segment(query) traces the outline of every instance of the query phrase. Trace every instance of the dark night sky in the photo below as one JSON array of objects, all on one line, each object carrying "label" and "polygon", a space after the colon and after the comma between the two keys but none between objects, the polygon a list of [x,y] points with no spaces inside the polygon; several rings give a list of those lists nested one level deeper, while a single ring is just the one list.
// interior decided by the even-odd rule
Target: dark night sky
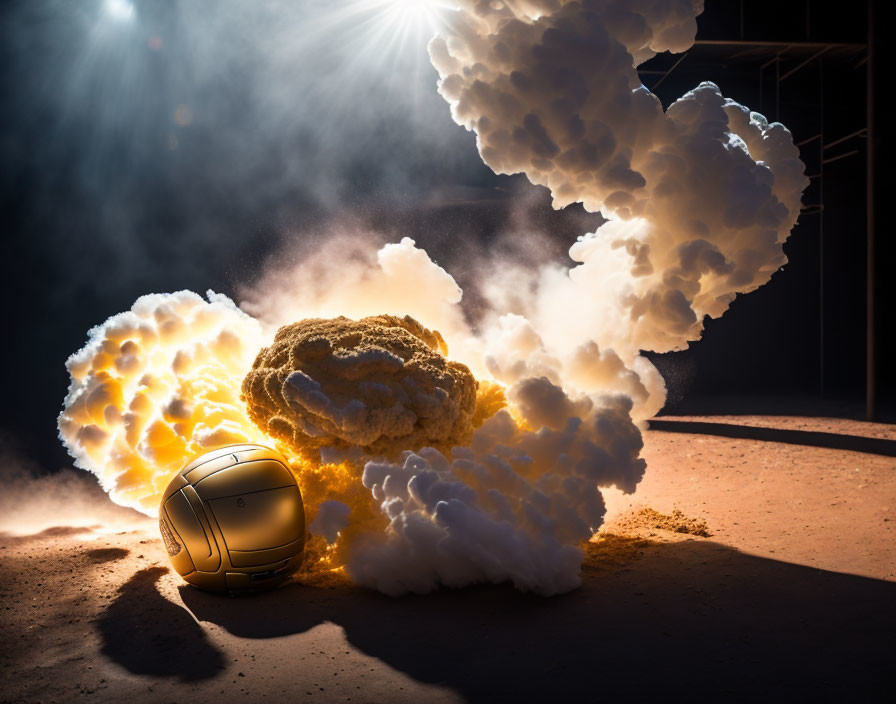
[{"label": "dark night sky", "polygon": [[[518,177],[497,177],[478,159],[473,136],[454,124],[435,87],[436,74],[427,61],[424,36],[409,36],[404,47],[365,47],[364,21],[323,22],[323,9],[335,3],[138,2],[135,20],[124,23],[105,16],[103,1],[22,0],[1,6],[2,89],[0,194],[3,215],[4,385],[0,440],[49,470],[68,464],[67,456],[56,438],[55,423],[68,382],[64,360],[84,344],[87,330],[148,292],[211,288],[234,297],[263,270],[266,261],[346,227],[369,229],[380,240],[412,235],[467,288],[463,257],[471,243],[485,247],[522,229],[547,236],[538,256],[561,257],[574,239],[601,221],[578,207],[552,212],[547,192]],[[761,290],[737,300],[724,318],[710,323],[700,344],[657,361],[673,387],[672,401],[683,409],[700,398],[748,394],[811,396],[818,393],[818,217],[805,215],[786,246],[791,263]],[[864,140],[856,140],[858,153],[825,171],[826,381],[828,397],[853,401],[861,398],[864,375]],[[780,115],[799,141],[817,132],[819,84],[827,94],[826,132],[843,135],[864,125],[864,68],[830,57],[821,83],[815,63],[792,78],[782,88]],[[717,82],[725,94],[758,110],[758,63],[694,53],[656,91],[665,104],[706,78]],[[746,2],[746,38],[806,40],[805,3]],[[812,6],[809,39],[864,42],[864,10],[835,15]],[[738,37],[737,3],[708,1],[698,38]],[[886,369],[881,386],[894,388],[892,372]],[[880,260],[892,259],[892,244],[885,243]],[[881,358],[894,350],[890,340],[882,341]],[[671,58],[660,56],[656,66],[668,66]]]}]

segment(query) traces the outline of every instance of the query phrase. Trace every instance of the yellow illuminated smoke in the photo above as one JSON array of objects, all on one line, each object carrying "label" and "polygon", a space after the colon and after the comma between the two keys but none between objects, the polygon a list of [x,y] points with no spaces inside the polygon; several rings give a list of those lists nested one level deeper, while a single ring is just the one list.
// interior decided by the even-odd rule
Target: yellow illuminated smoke
[{"label": "yellow illuminated smoke", "polygon": [[351,509],[352,521],[341,531],[338,542],[329,543],[321,536],[309,535],[306,545],[306,558],[302,568],[303,578],[310,578],[316,583],[329,581],[329,576],[336,572],[338,577],[344,579],[344,566],[348,559],[349,547],[358,536],[365,534],[381,534],[388,528],[388,522],[370,493],[361,482],[363,464],[356,462],[328,463],[324,464],[293,453],[288,453],[287,457],[301,490],[306,510],[306,521],[309,526],[316,520],[319,506],[326,501],[340,501]]},{"label": "yellow illuminated smoke", "polygon": [[140,297],[129,311],[114,316],[91,331],[87,345],[66,362],[72,382],[58,421],[60,436],[80,467],[94,473],[115,502],[154,516],[161,494],[169,480],[191,457],[203,451],[238,442],[272,443],[251,423],[239,398],[241,382],[263,341],[259,322],[240,311],[227,297],[208,292],[209,300],[186,290],[172,294],[156,294]]},{"label": "yellow illuminated smoke", "polygon": [[[469,445],[473,431],[507,404],[501,387],[493,382],[477,382],[465,365],[446,359],[447,347],[439,332],[428,330],[412,318],[382,315],[354,321],[346,318],[304,320],[280,328],[270,346],[261,350],[241,387],[249,416],[276,440],[289,459],[303,493],[307,521],[312,530],[300,579],[319,585],[346,580],[345,568],[355,547],[387,533],[390,521],[362,479],[366,460],[376,457],[398,458],[403,451],[435,446],[448,453],[454,445]],[[335,526],[324,516],[317,527],[318,516],[326,504],[340,506],[351,518]],[[321,462],[321,453],[345,455],[342,462]]]},{"label": "yellow illuminated smoke", "polygon": [[[630,493],[644,473],[640,435],[631,418],[632,399],[622,394],[571,394],[546,375],[517,377],[527,368],[507,354],[498,361],[507,380],[476,380],[466,365],[448,359],[444,337],[406,316],[380,315],[366,318],[304,319],[281,328],[268,346],[260,324],[223,296],[182,293],[141,297],[130,310],[91,330],[87,345],[67,362],[72,381],[59,422],[60,435],[79,466],[95,473],[115,502],[152,514],[169,479],[195,455],[216,447],[245,441],[274,445],[287,456],[303,493],[310,536],[301,580],[321,586],[347,579],[392,594],[486,581],[511,581],[522,589],[550,595],[576,587],[582,554],[578,544],[600,526],[605,511],[598,487],[615,486]],[[506,336],[502,350],[539,351],[534,336]],[[434,265],[424,271],[440,280],[448,275]],[[409,241],[397,253],[418,256]],[[560,382],[557,372],[540,363],[544,371]],[[466,337],[468,352],[481,343]]]},{"label": "yellow illuminated smoke", "polygon": [[[349,370],[337,381],[348,386],[339,396],[358,391],[357,384],[380,381],[382,364],[372,358],[405,354],[411,371],[396,379],[396,390],[417,389],[417,398],[405,397],[410,408],[396,410],[391,426],[382,412],[356,429],[362,435],[376,429],[376,448],[396,452],[425,445],[449,447],[469,442],[471,431],[506,404],[501,387],[488,381],[478,385],[464,365],[444,359],[445,344],[438,332],[430,331],[409,318],[380,316],[359,321],[304,321],[289,327],[266,349],[260,323],[240,310],[225,296],[209,293],[209,301],[190,291],[142,296],[129,311],[114,316],[90,331],[88,344],[66,362],[72,382],[59,421],[60,435],[80,467],[94,473],[115,502],[155,516],[161,494],[173,475],[197,454],[232,443],[257,442],[278,447],[287,454],[301,487],[311,524],[322,501],[337,500],[352,508],[351,534],[387,524],[367,489],[361,483],[362,457],[338,463],[321,463],[319,454],[309,450],[326,444],[345,447],[360,445],[349,431],[332,425],[333,436],[312,438],[295,430],[301,408],[292,397],[272,413],[264,381],[277,376],[279,393],[287,376],[300,368],[285,362],[276,370],[263,366],[280,353],[292,361],[291,346],[318,344],[330,333],[329,352],[304,368],[332,387],[334,370],[327,368],[327,359]],[[426,409],[421,391],[450,386],[454,391]],[[420,432],[400,435],[402,416],[420,414]],[[326,551],[328,565],[339,566],[338,551],[331,546]],[[241,386],[249,398],[259,395],[248,411],[241,397]],[[264,432],[249,419],[251,414],[269,432]],[[371,407],[376,396],[366,398]],[[278,424],[288,429],[277,433]]]}]

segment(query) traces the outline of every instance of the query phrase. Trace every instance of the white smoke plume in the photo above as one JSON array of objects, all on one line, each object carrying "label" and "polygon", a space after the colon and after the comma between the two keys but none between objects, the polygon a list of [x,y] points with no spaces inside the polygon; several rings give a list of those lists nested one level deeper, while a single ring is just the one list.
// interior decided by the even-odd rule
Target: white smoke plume
[{"label": "white smoke plume", "polygon": [[[548,429],[553,408],[563,417],[588,417],[574,402],[614,389],[626,393],[641,419],[658,411],[664,399],[662,380],[639,350],[671,351],[700,336],[704,316],[722,316],[735,296],[761,287],[786,260],[782,247],[799,215],[802,191],[809,182],[787,128],[724,98],[716,86],[705,82],[664,110],[658,99],[639,83],[636,67],[660,51],[685,51],[693,42],[702,1],[538,0],[463,0],[450,32],[431,41],[430,54],[441,78],[439,88],[457,122],[476,133],[480,156],[496,173],[525,173],[532,182],[550,188],[557,209],[576,201],[610,219],[595,232],[581,237],[569,252],[577,267],[547,266],[523,280],[509,296],[505,287],[492,299],[496,316],[483,338],[485,363],[491,376],[508,385],[508,397],[534,428]],[[510,579],[519,587],[549,594],[575,586],[564,564],[574,543],[570,533],[551,546],[555,534],[541,525],[532,536],[522,529],[532,517],[518,469],[510,493],[528,508],[515,515],[504,506],[489,512],[486,494],[498,484],[495,449],[513,454],[504,443],[486,443],[485,456],[463,456],[450,464],[445,458],[409,456],[403,465],[368,464],[363,478],[392,522],[383,544],[357,552],[348,569],[357,580],[388,592],[428,590],[433,582],[452,585]],[[593,530],[603,514],[595,500],[582,512],[559,500],[546,523],[556,530],[567,517]],[[616,428],[592,445],[602,450],[627,434]],[[474,468],[458,483],[458,462]],[[568,482],[573,478],[558,472],[540,478]],[[584,487],[563,484],[581,497],[590,496]],[[470,475],[486,481],[470,494]],[[601,482],[585,471],[589,488]],[[553,448],[568,462],[568,449]],[[631,492],[640,475],[630,484],[617,484]]]},{"label": "white smoke plume", "polygon": [[787,128],[724,98],[716,86],[705,82],[664,110],[658,99],[639,82],[636,66],[661,51],[681,52],[692,45],[703,2],[639,0],[538,0],[486,2],[463,0],[452,30],[430,42],[430,55],[441,76],[439,87],[458,123],[475,132],[482,159],[498,173],[525,173],[532,182],[550,188],[557,209],[577,201],[611,220],[572,246],[570,257],[581,264],[569,271],[549,267],[532,277],[539,290],[522,312],[546,340],[562,339],[565,348],[593,341],[631,358],[637,350],[670,351],[700,336],[703,316],[721,316],[738,292],[748,292],[765,283],[786,260],[781,247],[799,215],[801,193],[808,182]]},{"label": "white smoke plume", "polygon": [[578,545],[589,538],[601,524],[606,509],[599,488],[613,486],[630,494],[642,477],[646,462],[637,456],[642,446],[640,433],[630,421],[631,400],[624,396],[605,396],[598,407],[572,408],[564,392],[543,379],[531,379],[515,388],[525,423],[538,431],[523,430],[506,410],[495,415],[476,433],[471,448],[455,448],[449,459],[432,448],[407,454],[403,463],[368,462],[362,480],[391,521],[387,532],[368,540],[351,552],[347,572],[357,582],[395,596],[408,591],[426,593],[438,584],[457,587],[472,583],[511,581],[517,588],[549,596],[578,587],[583,550]]},{"label": "white smoke plume", "polygon": [[[430,43],[430,54],[456,122],[475,132],[483,161],[499,173],[525,173],[532,182],[549,187],[558,208],[577,201],[609,218],[596,232],[582,236],[569,252],[577,266],[547,263],[532,270],[501,262],[470,262],[489,308],[471,323],[462,306],[462,292],[455,279],[409,238],[378,248],[348,237],[325,243],[298,264],[271,270],[245,295],[244,313],[222,296],[204,300],[190,293],[143,297],[132,310],[93,330],[87,347],[69,360],[72,383],[59,431],[79,465],[97,473],[115,500],[150,512],[168,478],[194,452],[228,441],[277,442],[252,424],[238,394],[244,377],[278,327],[313,318],[410,316],[447,342],[448,359],[467,366],[481,388],[500,386],[467,447],[397,447],[391,435],[388,455],[369,448],[363,462],[354,461],[341,434],[339,448],[299,443],[297,475],[309,505],[310,530],[332,544],[326,567],[342,567],[356,582],[393,594],[474,583],[512,581],[518,588],[551,595],[577,586],[582,547],[603,520],[602,486],[633,492],[645,471],[639,425],[663,407],[664,381],[640,350],[677,350],[701,335],[703,317],[722,315],[736,295],[756,289],[785,263],[782,246],[797,218],[806,178],[788,130],[723,97],[715,85],[703,83],[664,110],[658,99],[639,83],[636,67],[659,51],[684,51],[692,44],[702,3],[688,0],[460,0],[449,27]],[[301,379],[304,389],[319,390],[333,380],[318,377],[353,352],[336,338],[314,342],[321,356],[311,365],[299,355],[277,355],[276,380]],[[288,393],[277,407],[277,427],[314,429],[307,406],[292,408]],[[368,408],[363,398],[339,397],[339,408]],[[413,361],[395,357],[395,369]],[[361,373],[358,388],[372,388]],[[380,346],[374,334],[364,345]]]},{"label": "white smoke plume", "polygon": [[409,315],[431,329],[438,330],[448,343],[454,358],[462,360],[479,377],[483,371],[474,348],[478,344],[460,305],[463,293],[455,279],[409,238],[377,248],[366,233],[347,231],[331,236],[312,251],[303,254],[298,262],[269,268],[258,283],[242,292],[242,308],[273,329],[309,317],[329,318],[341,316],[356,319],[383,314],[402,316]]}]

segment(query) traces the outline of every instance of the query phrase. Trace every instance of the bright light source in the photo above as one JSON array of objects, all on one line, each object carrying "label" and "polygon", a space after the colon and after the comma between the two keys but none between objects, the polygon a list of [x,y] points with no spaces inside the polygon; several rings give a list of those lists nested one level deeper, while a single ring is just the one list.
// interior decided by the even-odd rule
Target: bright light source
[{"label": "bright light source", "polygon": [[135,9],[133,4],[127,0],[106,0],[105,5],[106,12],[114,19],[122,21],[128,21],[134,18]]},{"label": "bright light source", "polygon": [[350,45],[351,59],[367,66],[380,64],[388,74],[401,78],[396,72],[396,61],[414,60],[419,64],[427,61],[426,44],[439,31],[451,24],[453,14],[459,9],[455,0],[351,0],[345,3],[332,3],[335,7],[319,23],[319,32],[323,29],[334,34],[339,33],[346,37],[345,44]]},{"label": "bright light source", "polygon": [[428,21],[433,18],[438,9],[439,3],[431,0],[392,0],[390,4],[394,6],[392,10],[400,16],[404,15],[406,19],[417,21],[421,20]]},{"label": "bright light source", "polygon": [[445,12],[456,9],[456,3],[445,0],[373,0],[370,4],[377,7],[378,11],[382,13],[383,19],[397,31],[403,33],[413,30],[423,29],[434,33],[443,22]]}]

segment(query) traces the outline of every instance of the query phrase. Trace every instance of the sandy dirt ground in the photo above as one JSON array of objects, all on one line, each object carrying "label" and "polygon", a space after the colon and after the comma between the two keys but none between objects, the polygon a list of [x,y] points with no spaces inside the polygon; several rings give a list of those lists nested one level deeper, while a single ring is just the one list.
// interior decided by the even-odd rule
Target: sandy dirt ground
[{"label": "sandy dirt ground", "polygon": [[294,583],[263,595],[237,599],[206,594],[184,585],[170,570],[154,526],[144,522],[126,531],[58,525],[26,536],[0,535],[0,702],[141,702],[258,701],[285,702],[640,701],[651,699],[892,701],[896,674],[896,426],[829,419],[730,416],[657,418],[645,436],[648,473],[634,496],[607,495],[608,521],[588,550],[580,590],[548,599],[518,593],[506,586],[487,586],[395,599],[347,586],[325,589]]}]

